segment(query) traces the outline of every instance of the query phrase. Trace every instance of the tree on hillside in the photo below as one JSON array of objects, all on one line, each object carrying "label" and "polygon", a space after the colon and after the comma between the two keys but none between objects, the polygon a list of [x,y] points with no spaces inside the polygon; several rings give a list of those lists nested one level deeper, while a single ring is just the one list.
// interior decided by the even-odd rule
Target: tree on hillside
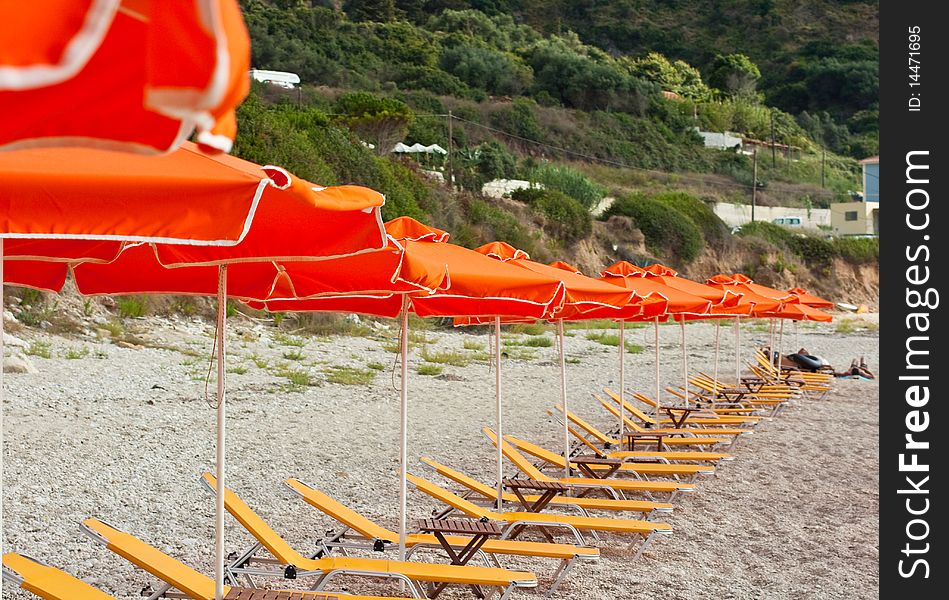
[{"label": "tree on hillside", "polygon": [[397,15],[396,3],[395,0],[347,0],[344,5],[344,10],[352,21],[369,21],[386,22],[394,20]]},{"label": "tree on hillside", "polygon": [[405,102],[392,98],[382,98],[367,92],[355,92],[342,95],[336,100],[336,110],[343,115],[336,120],[353,130],[362,140],[373,144],[377,154],[385,154],[391,151],[394,144],[405,136],[409,126],[414,120],[414,114]]},{"label": "tree on hillside", "polygon": [[736,96],[749,97],[754,95],[757,84],[761,77],[761,73],[758,67],[744,54],[737,53],[725,55],[716,55],[709,68],[708,80],[709,84],[730,96]]},{"label": "tree on hillside", "polygon": [[672,91],[684,97],[698,100],[707,98],[710,91],[703,81],[701,75],[698,70],[682,60],[671,61],[662,54],[655,52],[651,52],[644,56],[627,62],[630,73],[634,76],[658,84],[665,90]]}]

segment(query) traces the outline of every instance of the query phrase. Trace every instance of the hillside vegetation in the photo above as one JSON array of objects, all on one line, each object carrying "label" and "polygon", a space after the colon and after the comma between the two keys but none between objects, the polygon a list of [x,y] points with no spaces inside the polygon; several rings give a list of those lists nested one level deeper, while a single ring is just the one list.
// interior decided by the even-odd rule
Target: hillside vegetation
[{"label": "hillside vegetation", "polygon": [[[529,0],[437,1],[358,0],[318,2],[245,0],[242,4],[253,41],[254,67],[298,72],[305,85],[294,91],[257,84],[239,112],[238,155],[262,163],[278,163],[319,184],[358,183],[386,193],[385,218],[408,215],[452,232],[452,241],[471,247],[496,239],[506,240],[540,260],[567,259],[591,274],[615,260],[664,263],[699,277],[718,271],[743,271],[767,283],[799,283],[833,295],[840,276],[871,282],[843,286],[872,294],[874,283],[860,273],[876,266],[878,240],[836,241],[759,224],[734,235],[708,206],[712,201],[749,202],[754,179],[751,156],[705,148],[695,128],[769,139],[795,147],[793,156],[767,151],[757,157],[758,202],[812,208],[843,200],[861,187],[857,158],[877,151],[875,4],[863,2],[662,2],[634,1],[541,3]],[[483,183],[498,178],[523,178],[540,185],[498,201],[480,196]],[[399,141],[452,148],[451,162],[437,155],[416,159],[388,152]],[[836,25],[809,23],[807,16],[822,12]],[[607,196],[614,201],[598,219],[590,214]],[[431,177],[431,170],[454,176],[455,187]],[[835,32],[847,30],[846,39],[834,41]]]}]

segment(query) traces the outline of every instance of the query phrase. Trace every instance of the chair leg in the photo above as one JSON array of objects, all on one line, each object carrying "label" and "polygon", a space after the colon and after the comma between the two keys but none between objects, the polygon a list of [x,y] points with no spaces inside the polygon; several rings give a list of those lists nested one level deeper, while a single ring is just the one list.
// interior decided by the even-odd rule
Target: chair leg
[{"label": "chair leg", "polygon": [[[651,533],[647,536],[642,536],[643,540],[638,549],[632,558],[632,561],[636,561],[650,544],[655,534],[656,533]],[[627,547],[630,552],[635,546],[636,542],[634,541]]]},{"label": "chair leg", "polygon": [[553,576],[553,582],[547,591],[546,596],[549,597],[553,595],[566,576],[576,563],[577,559],[575,557],[568,560],[563,560]]}]

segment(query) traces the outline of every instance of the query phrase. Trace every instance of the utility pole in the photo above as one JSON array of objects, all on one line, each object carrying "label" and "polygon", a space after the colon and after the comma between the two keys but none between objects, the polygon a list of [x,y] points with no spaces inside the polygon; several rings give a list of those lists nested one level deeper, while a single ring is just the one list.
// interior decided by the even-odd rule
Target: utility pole
[{"label": "utility pole", "polygon": [[822,150],[821,173],[821,188],[824,189],[825,187],[825,162],[826,148],[822,145]]},{"label": "utility pole", "polygon": [[755,222],[756,195],[757,191],[757,147],[754,148],[753,155],[753,189],[752,193],[751,216],[751,221]]},{"label": "utility pole", "polygon": [[774,117],[774,113],[772,109],[769,113],[770,117],[771,137],[772,164],[772,168],[776,168],[776,157],[775,136]]},{"label": "utility pole", "polygon": [[447,115],[448,123],[448,174],[449,184],[454,191],[453,151],[453,116],[451,110],[449,110]]}]

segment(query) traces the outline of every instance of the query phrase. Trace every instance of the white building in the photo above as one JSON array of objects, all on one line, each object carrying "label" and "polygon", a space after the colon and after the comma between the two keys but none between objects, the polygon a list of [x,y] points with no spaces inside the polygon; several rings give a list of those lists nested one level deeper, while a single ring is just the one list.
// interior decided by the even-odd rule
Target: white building
[{"label": "white building", "polygon": [[293,89],[296,85],[300,84],[300,77],[294,73],[277,71],[254,69],[249,70],[249,76],[256,81],[267,83],[288,89]]}]

